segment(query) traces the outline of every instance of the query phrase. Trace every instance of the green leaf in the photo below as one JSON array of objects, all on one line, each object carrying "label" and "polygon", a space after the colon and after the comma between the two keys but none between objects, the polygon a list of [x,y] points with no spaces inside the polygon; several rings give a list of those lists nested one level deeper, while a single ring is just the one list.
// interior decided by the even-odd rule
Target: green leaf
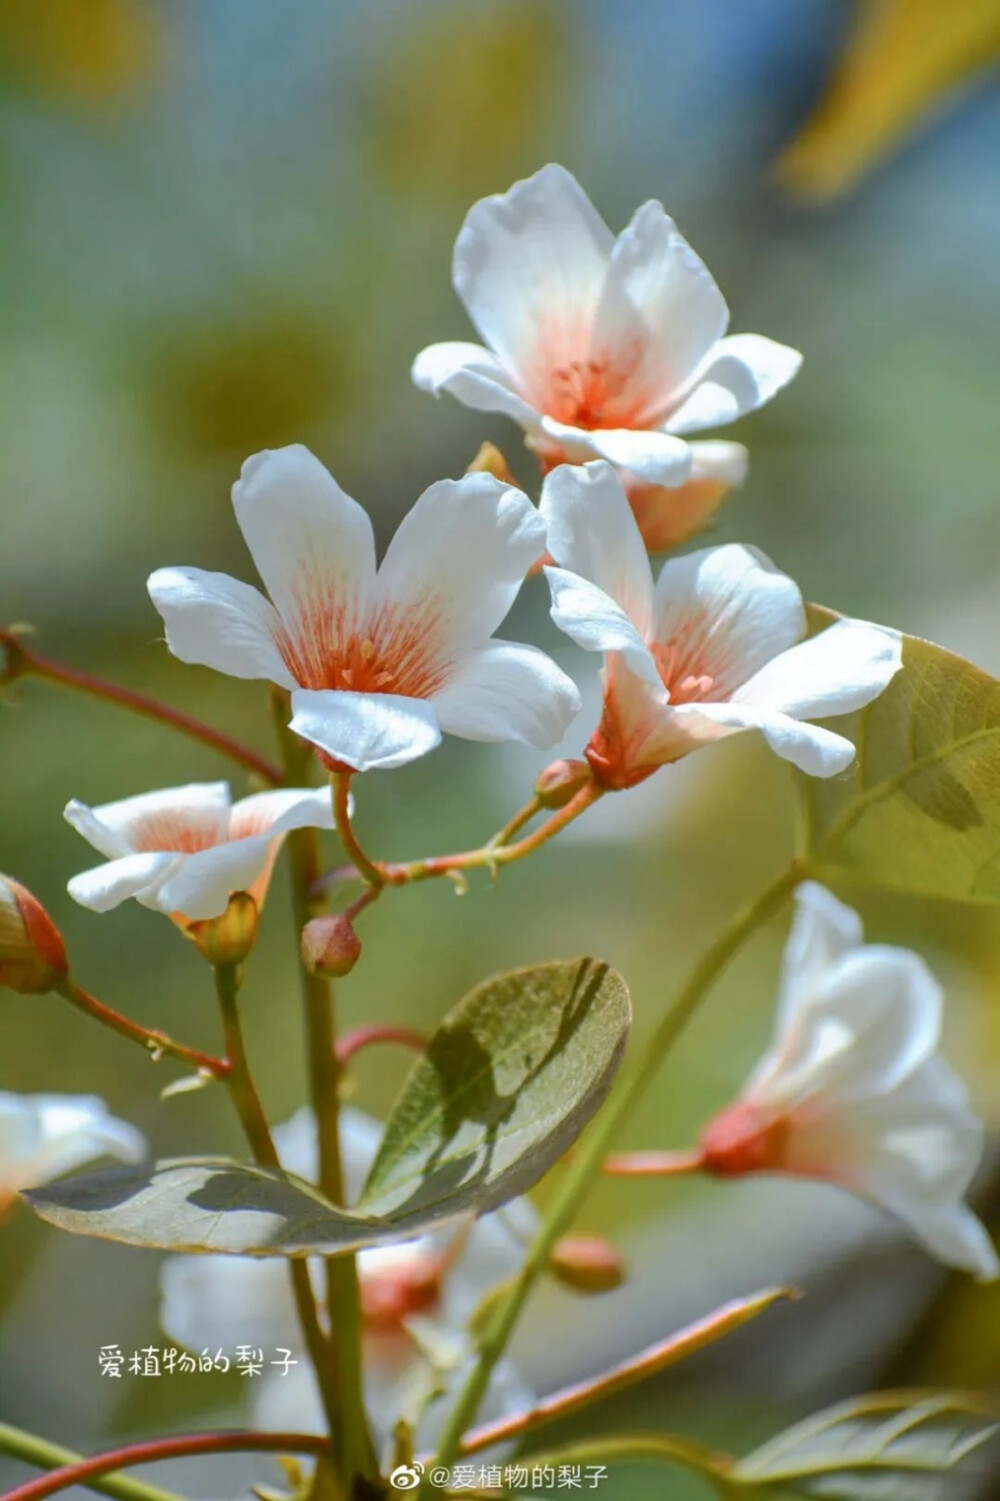
[{"label": "green leaf", "polygon": [[491,1210],[530,1187],[561,1157],[603,1100],[622,1056],[631,1016],[628,991],[620,975],[595,960],[585,959],[510,972],[483,983],[450,1012],[406,1080],[391,1117],[361,1204],[350,1210],[337,1208],[306,1182],[279,1171],[210,1157],[164,1161],[148,1168],[113,1168],[52,1184],[24,1195],[42,1218],[68,1231],[159,1249],[275,1256],[332,1255],[422,1234],[438,1225]]},{"label": "green leaf", "polygon": [[750,1501],[895,1501],[960,1501],[979,1467],[969,1461],[997,1432],[1000,1407],[985,1400],[948,1393],[889,1392],[841,1403],[796,1425],[726,1471],[725,1482],[734,1497],[745,1496]]},{"label": "green leaf", "polygon": [[[944,648],[904,635],[903,668],[882,695],[860,712],[832,721],[832,726],[852,740],[859,751],[854,765],[843,775],[826,780],[798,775],[806,812],[807,857],[814,874],[842,874],[872,883],[938,897],[977,902],[1000,902],[1000,681]],[[810,607],[812,627],[820,630],[837,617],[818,607]]]}]

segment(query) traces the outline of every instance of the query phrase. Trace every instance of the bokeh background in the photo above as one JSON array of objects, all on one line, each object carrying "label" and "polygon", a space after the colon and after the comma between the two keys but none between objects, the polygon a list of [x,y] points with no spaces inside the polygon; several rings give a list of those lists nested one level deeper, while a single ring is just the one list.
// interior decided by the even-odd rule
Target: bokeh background
[{"label": "bokeh background", "polygon": [[[169,660],[143,582],[154,566],[185,562],[250,576],[227,496],[244,456],[263,447],[303,440],[371,510],[383,541],[427,482],[460,472],[487,436],[534,482],[516,430],[413,390],[407,367],[424,343],[469,334],[449,281],[450,246],[468,204],[555,158],[574,170],[615,229],[645,197],[661,197],[721,282],[737,329],[765,332],[805,351],[804,371],[786,394],[734,433],[752,448],[751,480],[721,511],[716,537],[759,543],[819,601],[937,638],[999,672],[1000,98],[987,69],[1000,29],[995,0],[855,6],[840,0],[215,0],[157,5],[138,0],[4,0],[0,8],[0,412],[0,620],[33,622],[40,650],[160,695],[267,749],[266,693]],[[583,1376],[733,1295],[791,1278],[810,1295],[719,1350],[608,1408],[608,1423],[689,1431],[738,1452],[827,1401],[887,1382],[995,1387],[1000,1377],[1000,1294],[948,1278],[871,1212],[824,1188],[758,1182],[739,1186],[601,1185],[584,1224],[616,1238],[634,1267],[624,1289],[587,1304],[545,1289],[514,1349],[539,1390]],[[365,918],[365,962],[340,989],[344,1024],[386,1017],[425,1027],[491,969],[590,950],[618,964],[633,986],[641,1041],[687,965],[733,907],[778,869],[789,845],[790,793],[783,770],[748,738],[716,749],[601,808],[563,844],[457,901],[446,885],[406,891]],[[230,774],[211,754],[142,722],[26,682],[0,707],[0,864],[40,894],[62,924],[83,982],[137,1018],[211,1047],[216,1023],[204,966],[163,920],[133,905],[100,919],[72,906],[64,882],[93,857],[60,818],[69,796],[95,803],[172,783]],[[19,1211],[0,1228],[0,1417],[85,1449],[238,1412],[240,1378],[102,1381],[98,1347],[158,1344],[156,1257],[56,1235]],[[215,1091],[158,1101],[167,1072],[50,999],[1,997],[0,1089],[101,1093],[164,1153],[240,1147]],[[719,984],[629,1129],[630,1146],[682,1145],[741,1080],[767,1038],[783,924],[775,923]],[[358,824],[374,851],[413,856],[480,840],[520,802],[543,758],[451,743],[428,761],[360,788]],[[919,946],[948,984],[948,1050],[998,1127],[1000,915],[855,891],[873,936]],[[303,1098],[293,938],[279,876],[246,992],[251,1043],[273,1118],[285,1119]],[[594,666],[555,637],[538,581],[527,587],[505,633],[542,643],[592,688]],[[359,1062],[355,1100],[376,1114],[388,1108],[406,1060],[384,1050]],[[183,1477],[195,1495],[236,1494],[244,1480],[235,1460]],[[604,1496],[664,1495],[662,1475],[631,1470],[604,1483]],[[982,1209],[1000,1227],[1000,1180],[985,1172]],[[681,1475],[669,1492],[680,1501],[703,1494]]]}]

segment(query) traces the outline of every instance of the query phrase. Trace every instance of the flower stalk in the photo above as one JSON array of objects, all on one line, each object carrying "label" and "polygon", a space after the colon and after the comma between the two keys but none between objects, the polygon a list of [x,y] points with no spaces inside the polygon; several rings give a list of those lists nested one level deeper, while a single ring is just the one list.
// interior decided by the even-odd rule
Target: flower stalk
[{"label": "flower stalk", "polygon": [[155,1061],[166,1055],[219,1079],[225,1079],[231,1072],[230,1062],[177,1042],[160,1029],[148,1029],[122,1015],[93,996],[67,976],[56,992],[77,1009],[111,1030],[143,1047]]}]

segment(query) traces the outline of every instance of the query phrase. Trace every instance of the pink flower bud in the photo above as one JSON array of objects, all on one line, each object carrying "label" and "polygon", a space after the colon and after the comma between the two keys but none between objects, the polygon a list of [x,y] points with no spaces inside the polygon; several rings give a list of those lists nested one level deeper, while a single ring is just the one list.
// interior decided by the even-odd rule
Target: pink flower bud
[{"label": "pink flower bud", "polygon": [[301,951],[304,964],[311,973],[325,977],[336,978],[347,975],[356,964],[361,952],[361,944],[349,918],[342,914],[331,914],[312,919],[302,931]]},{"label": "pink flower bud", "polygon": [[43,994],[55,988],[67,975],[69,966],[62,936],[41,904],[20,884],[8,877],[0,875],[0,984],[22,994]]},{"label": "pink flower bud", "polygon": [[593,780],[593,774],[587,763],[581,760],[563,759],[552,763],[540,773],[535,785],[535,794],[545,807],[555,809],[565,807],[578,792]]},{"label": "pink flower bud", "polygon": [[625,1263],[615,1247],[601,1236],[570,1235],[557,1240],[551,1256],[549,1266],[552,1273],[559,1281],[580,1293],[599,1294],[614,1290],[624,1282],[627,1270]]}]

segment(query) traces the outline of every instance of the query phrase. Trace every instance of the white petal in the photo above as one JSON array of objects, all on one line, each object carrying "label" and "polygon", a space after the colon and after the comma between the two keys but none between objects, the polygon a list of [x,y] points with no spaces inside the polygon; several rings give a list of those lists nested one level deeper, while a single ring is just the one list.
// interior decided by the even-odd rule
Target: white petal
[{"label": "white petal", "polygon": [[416,357],[411,370],[412,379],[418,387],[437,395],[445,391],[473,410],[503,413],[530,430],[537,427],[540,415],[513,389],[510,377],[493,354],[482,346],[470,343],[449,342],[428,346]]},{"label": "white petal", "polygon": [[68,892],[78,903],[92,911],[103,913],[111,910],[130,898],[154,897],[161,883],[184,857],[173,853],[153,852],[126,856],[74,876],[68,883]]},{"label": "white petal", "polygon": [[701,739],[717,738],[722,735],[750,729],[759,730],[773,752],[808,775],[826,778],[844,771],[854,759],[856,749],[849,740],[823,727],[802,722],[781,713],[738,702],[718,703],[681,704],[671,710],[682,721],[688,733]]},{"label": "white petal", "polygon": [[644,638],[651,626],[653,586],[648,556],[621,482],[612,467],[603,461],[582,466],[561,465],[548,474],[543,484],[539,510],[546,524],[549,551],[561,568],[592,582],[622,608]]},{"label": "white petal", "polygon": [[368,599],[375,573],[374,536],[369,518],[361,506],[345,493],[321,463],[302,445],[261,452],[244,462],[239,481],[233,486],[233,503],[237,519],[255,563],[285,627],[293,637],[309,636],[316,629],[331,631],[337,622],[349,629]]},{"label": "white petal", "polygon": [[593,347],[600,352],[619,344],[639,345],[644,350],[635,378],[638,387],[648,392],[648,413],[664,412],[673,394],[681,390],[725,332],[728,322],[728,308],[713,278],[658,202],[650,201],[640,207],[614,245],[596,324]]},{"label": "white petal", "polygon": [[230,818],[229,835],[236,841],[256,834],[267,834],[273,838],[298,828],[307,827],[330,829],[334,823],[329,788],[312,788],[276,789],[254,794],[233,804]]},{"label": "white petal", "polygon": [[440,743],[441,733],[436,714],[431,704],[425,700],[385,694],[299,690],[292,695],[293,718],[289,728],[336,760],[358,771],[401,766],[428,753]]},{"label": "white petal", "polygon": [[444,1322],[455,1328],[464,1328],[469,1319],[492,1289],[512,1278],[520,1269],[539,1226],[539,1217],[529,1199],[518,1198],[477,1219],[469,1229],[463,1249],[443,1283],[441,1317]]},{"label": "white petal", "polygon": [[518,741],[544,750],[558,743],[582,705],[576,686],[548,656],[532,646],[495,641],[462,659],[443,689],[431,699],[443,731],[476,741]]},{"label": "white petal", "polygon": [[805,635],[806,615],[798,586],[755,549],[733,544],[701,550],[666,562],[657,581],[654,600],[654,640],[677,648],[674,677],[710,675],[714,681],[713,698],[729,697],[773,657],[786,650]]},{"label": "white petal", "polygon": [[717,440],[691,442],[688,446],[692,457],[691,479],[715,479],[731,487],[740,485],[745,481],[748,470],[748,450],[741,444]]},{"label": "white petal", "polygon": [[269,853],[269,839],[263,836],[242,839],[180,857],[176,866],[154,894],[157,909],[167,914],[178,912],[194,922],[222,916],[233,893],[249,891],[265,869]]},{"label": "white petal", "polygon": [[510,609],[527,572],[545,549],[545,524],[525,493],[502,484],[489,474],[479,473],[436,483],[424,492],[398,528],[381,566],[376,587],[376,608],[398,620],[406,633],[419,626],[441,658],[455,657],[487,640]]},{"label": "white petal", "polygon": [[93,808],[74,799],[65,807],[64,818],[91,844],[110,859],[132,852],[168,851],[217,843],[227,838],[230,812],[230,789],[226,782],[189,784],[138,795]]},{"label": "white petal", "polygon": [[152,601],[165,623],[167,646],[180,661],[207,667],[241,679],[265,679],[285,687],[295,686],[276,645],[281,626],[273,606],[254,588],[226,575],[192,568],[161,568],[150,576],[147,587]]},{"label": "white petal", "polygon": [[783,955],[777,1019],[778,1038],[791,1025],[798,1011],[810,1002],[827,974],[839,960],[863,943],[863,928],[859,915],[832,895],[824,886],[812,881],[802,882],[795,892],[795,914]]},{"label": "white petal", "polygon": [[[346,1201],[352,1203],[359,1199],[366,1179],[381,1142],[383,1131],[381,1124],[353,1106],[347,1104],[340,1111],[340,1142]],[[287,1121],[273,1128],[273,1137],[283,1168],[310,1182],[316,1182],[319,1171],[318,1146],[315,1116],[311,1108],[303,1106]]]},{"label": "white petal", "polygon": [[620,468],[625,469],[645,482],[673,486],[680,485],[690,477],[692,466],[691,448],[685,441],[670,434],[654,429],[618,429],[598,428],[586,430],[568,426],[545,415],[540,424],[542,432],[563,447],[569,456],[576,461],[591,457],[602,458]]},{"label": "white petal", "polygon": [[855,620],[840,620],[819,634],[774,657],[733,695],[736,700],[798,716],[823,718],[852,712],[867,705],[882,692],[902,666],[902,637],[897,631]]},{"label": "white petal", "polygon": [[1000,1275],[1000,1263],[994,1243],[985,1226],[967,1205],[960,1203],[931,1206],[903,1200],[885,1204],[896,1216],[909,1224],[917,1237],[934,1257],[944,1264],[970,1273],[983,1282],[995,1281]]},{"label": "white petal", "polygon": [[559,342],[565,329],[588,335],[613,245],[612,235],[572,175],[557,165],[548,165],[504,194],[483,198],[470,209],[454,247],[453,282],[480,334],[511,374],[521,373],[547,336]]},{"label": "white petal", "polygon": [[95,1096],[37,1095],[18,1095],[0,1091],[0,1191],[10,1193],[41,1185],[106,1154],[127,1162],[139,1162],[146,1154],[146,1140],[136,1128],[112,1116],[103,1100]]},{"label": "white petal", "polygon": [[803,359],[798,351],[762,336],[748,334],[733,336],[720,340],[702,372],[696,378],[691,391],[666,422],[670,432],[681,434],[726,424],[766,403],[795,376]]},{"label": "white petal", "polygon": [[549,566],[543,569],[552,594],[551,616],[556,625],[585,650],[620,653],[633,671],[647,682],[662,688],[659,672],[645,641],[621,606],[600,588],[574,573]]},{"label": "white petal", "polygon": [[161,1298],[159,1320],[165,1334],[192,1351],[223,1349],[231,1357],[237,1346],[248,1344],[274,1352],[279,1348],[290,1348],[297,1354],[300,1340],[287,1267],[278,1259],[242,1257],[176,1255],[165,1258],[159,1276]]}]

